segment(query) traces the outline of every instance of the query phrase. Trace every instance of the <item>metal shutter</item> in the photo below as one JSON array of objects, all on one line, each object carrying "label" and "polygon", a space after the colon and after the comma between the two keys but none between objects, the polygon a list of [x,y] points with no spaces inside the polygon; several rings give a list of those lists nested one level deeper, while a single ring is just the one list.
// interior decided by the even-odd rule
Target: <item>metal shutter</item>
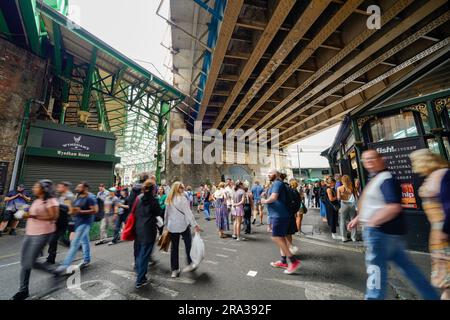
[{"label": "metal shutter", "polygon": [[36,181],[43,179],[49,179],[56,183],[63,181],[68,181],[73,184],[73,188],[81,181],[87,181],[91,186],[90,191],[94,193],[98,191],[98,185],[103,182],[107,187],[112,186],[113,180],[113,164],[109,162],[89,161],[84,160],[66,159],[43,157],[29,156],[25,158],[23,182],[28,190],[30,190]]}]

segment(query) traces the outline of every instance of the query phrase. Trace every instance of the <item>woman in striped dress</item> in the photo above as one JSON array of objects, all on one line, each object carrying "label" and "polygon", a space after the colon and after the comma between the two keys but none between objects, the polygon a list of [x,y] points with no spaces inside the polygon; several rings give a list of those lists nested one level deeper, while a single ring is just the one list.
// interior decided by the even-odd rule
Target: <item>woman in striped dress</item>
[{"label": "woman in striped dress", "polygon": [[219,232],[220,238],[227,238],[223,231],[228,231],[229,229],[228,213],[226,201],[225,187],[225,183],[221,182],[218,186],[218,189],[214,192],[213,197],[215,201],[215,209],[216,225]]}]

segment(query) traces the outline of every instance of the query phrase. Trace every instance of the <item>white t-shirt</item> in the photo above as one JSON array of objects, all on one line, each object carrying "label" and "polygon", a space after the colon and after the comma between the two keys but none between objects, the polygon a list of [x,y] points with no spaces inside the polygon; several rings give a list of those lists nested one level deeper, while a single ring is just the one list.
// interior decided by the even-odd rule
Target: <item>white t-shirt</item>
[{"label": "white t-shirt", "polygon": [[219,189],[215,191],[213,195],[215,199],[222,199],[226,197],[226,193],[224,189]]},{"label": "white t-shirt", "polygon": [[228,206],[232,206],[232,201],[234,193],[234,189],[232,187],[228,186],[226,186],[225,189],[226,199],[226,203]]}]

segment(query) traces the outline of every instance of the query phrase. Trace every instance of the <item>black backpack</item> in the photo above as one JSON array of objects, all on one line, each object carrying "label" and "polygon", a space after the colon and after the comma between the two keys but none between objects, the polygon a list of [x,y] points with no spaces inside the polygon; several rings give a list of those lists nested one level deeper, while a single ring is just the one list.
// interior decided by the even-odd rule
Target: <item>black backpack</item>
[{"label": "black backpack", "polygon": [[299,193],[295,190],[293,189],[285,183],[284,183],[286,195],[286,201],[287,207],[290,213],[293,214],[297,213],[300,209],[301,205],[301,199]]},{"label": "black backpack", "polygon": [[96,222],[101,221],[104,217],[105,213],[104,212],[104,202],[101,198],[97,197],[96,198],[98,207],[98,211],[95,215],[95,217],[94,221]]}]

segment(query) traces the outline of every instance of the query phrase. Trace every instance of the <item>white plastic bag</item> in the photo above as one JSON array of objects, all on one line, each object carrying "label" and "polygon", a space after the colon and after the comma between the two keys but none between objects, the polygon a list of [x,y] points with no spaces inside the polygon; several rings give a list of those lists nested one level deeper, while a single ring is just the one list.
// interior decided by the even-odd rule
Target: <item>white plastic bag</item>
[{"label": "white plastic bag", "polygon": [[199,233],[197,232],[196,232],[193,239],[190,254],[192,260],[195,265],[198,266],[204,258],[205,254],[205,247],[204,242],[201,238]]}]

